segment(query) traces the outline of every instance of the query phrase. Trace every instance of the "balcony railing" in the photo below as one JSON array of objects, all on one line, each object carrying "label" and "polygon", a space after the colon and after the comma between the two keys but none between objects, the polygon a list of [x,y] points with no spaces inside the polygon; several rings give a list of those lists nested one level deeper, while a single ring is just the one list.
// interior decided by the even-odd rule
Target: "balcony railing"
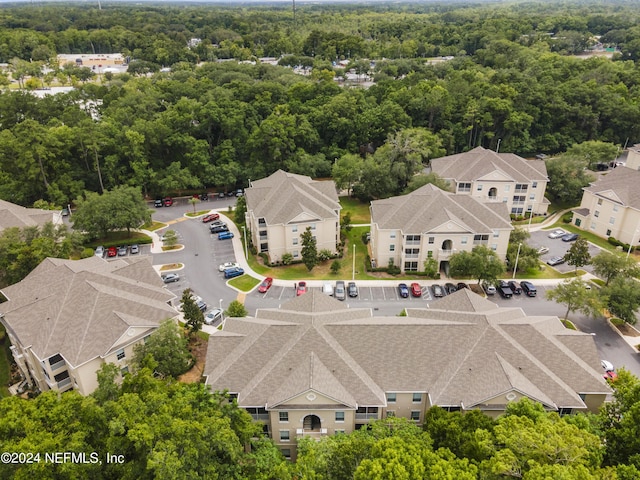
[{"label": "balcony railing", "polygon": [[63,360],[60,361],[55,363],[51,365],[50,366],[51,371],[54,372],[59,369],[66,366],[66,362]]},{"label": "balcony railing", "polygon": [[419,241],[421,240],[406,240],[404,244],[408,246],[419,246],[421,242]]},{"label": "balcony railing", "polygon": [[327,436],[327,430],[326,428],[322,428],[318,430],[315,430],[296,429],[296,433],[298,437],[308,437],[312,438],[319,439],[325,436]]},{"label": "balcony railing", "polygon": [[356,413],[355,415],[355,419],[358,420],[367,420],[378,419],[379,417],[378,413]]},{"label": "balcony railing", "polygon": [[405,254],[404,257],[406,259],[418,259],[419,257],[419,253],[413,253],[411,254]]},{"label": "balcony railing", "polygon": [[70,386],[72,383],[72,381],[70,377],[69,377],[57,382],[57,387],[59,391],[65,389],[65,387]]},{"label": "balcony railing", "polygon": [[438,254],[439,259],[441,260],[448,259],[452,254],[456,253],[456,249],[439,249]]},{"label": "balcony railing", "polygon": [[269,420],[269,415],[268,413],[266,414],[251,414],[252,417],[254,421],[265,421],[265,422]]},{"label": "balcony railing", "polygon": [[503,200],[499,197],[495,196],[487,196],[485,199],[486,201],[491,202],[500,202]]}]

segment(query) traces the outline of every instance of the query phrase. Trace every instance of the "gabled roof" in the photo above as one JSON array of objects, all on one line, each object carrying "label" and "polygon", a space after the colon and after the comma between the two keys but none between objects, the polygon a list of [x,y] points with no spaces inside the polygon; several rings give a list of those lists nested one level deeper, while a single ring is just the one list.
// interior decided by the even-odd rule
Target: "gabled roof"
[{"label": "gabled roof", "polygon": [[494,174],[496,180],[511,180],[517,182],[544,181],[548,179],[546,166],[543,160],[528,160],[511,153],[498,153],[480,147],[476,147],[470,151],[431,160],[431,170],[444,179],[452,179],[458,182],[470,182],[482,178],[490,178]]},{"label": "gabled roof", "polygon": [[556,317],[527,317],[520,308],[502,308],[465,288],[433,304],[436,308],[408,309],[406,317],[373,317],[370,309],[346,308],[344,304],[314,290],[285,304],[280,309],[260,309],[255,317],[228,320],[224,331],[210,337],[205,371],[207,382],[213,389],[237,392],[239,405],[273,408],[284,405],[306,392],[313,391],[333,400],[334,405],[386,406],[385,392],[427,391],[435,405],[480,406],[505,393],[516,391],[548,406],[585,408],[579,393],[610,392],[599,371],[600,361],[592,335],[565,329]]},{"label": "gabled roof", "polygon": [[494,229],[512,229],[506,205],[499,202],[499,208],[492,208],[473,197],[468,195],[446,192],[431,184],[427,184],[409,194],[371,202],[372,224],[377,224],[379,229],[400,229],[405,233],[425,233],[444,230],[453,233],[459,233],[490,232]]},{"label": "gabled roof", "polygon": [[621,166],[614,169],[589,186],[583,189],[601,197],[609,199],[619,204],[637,209],[640,209],[640,190],[638,186],[640,183],[640,171]]},{"label": "gabled roof", "polygon": [[78,261],[47,258],[22,281],[5,288],[3,292],[9,301],[0,305],[3,320],[24,347],[31,346],[33,351],[39,358],[44,359],[58,353],[75,366],[110,352],[118,340],[132,327],[155,328],[165,319],[174,317],[178,313],[167,303],[175,296],[166,289],[153,268],[149,257],[127,258],[109,262],[96,256]]},{"label": "gabled roof", "polygon": [[13,227],[23,228],[31,226],[41,226],[48,222],[54,222],[54,217],[58,213],[54,211],[23,207],[0,199],[0,231]]},{"label": "gabled roof", "polygon": [[252,182],[251,187],[245,190],[248,211],[252,211],[255,218],[264,218],[268,225],[282,224],[299,222],[320,221],[330,218],[337,220],[340,207],[334,181],[314,181],[309,177],[285,172],[279,169],[269,177]]}]

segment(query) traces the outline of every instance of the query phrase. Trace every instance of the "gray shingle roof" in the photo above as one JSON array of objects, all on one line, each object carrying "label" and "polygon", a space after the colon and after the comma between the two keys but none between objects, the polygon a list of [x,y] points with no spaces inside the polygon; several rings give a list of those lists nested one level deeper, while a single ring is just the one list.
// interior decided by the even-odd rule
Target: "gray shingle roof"
[{"label": "gray shingle roof", "polygon": [[504,203],[499,203],[491,207],[468,195],[446,192],[432,185],[428,184],[406,195],[371,202],[372,224],[377,224],[380,229],[401,229],[404,233],[417,234],[430,232],[444,224],[453,224],[451,232],[485,232],[489,233],[494,229],[512,229],[507,209]]},{"label": "gray shingle roof", "polygon": [[501,308],[465,288],[433,304],[436,308],[407,310],[407,317],[373,317],[370,309],[345,308],[344,304],[314,290],[285,304],[279,309],[260,309],[254,318],[229,319],[221,335],[211,335],[205,371],[208,384],[217,390],[228,389],[239,394],[238,401],[241,406],[276,406],[312,389],[343,405],[386,405],[385,392],[427,391],[435,404],[472,406],[486,403],[496,396],[515,390],[549,406],[584,407],[578,392],[610,392],[599,372],[599,358],[592,336],[565,329],[556,317],[527,317],[520,308]]},{"label": "gray shingle roof", "polygon": [[640,183],[640,171],[624,167],[619,167],[614,169],[589,186],[584,188],[584,190],[614,201],[625,206],[628,206],[636,209],[640,209],[640,188],[637,187]]},{"label": "gray shingle roof", "polygon": [[53,222],[55,212],[54,211],[23,207],[0,199],[0,231],[8,228],[15,227],[22,228],[32,226],[41,226],[48,222]]},{"label": "gray shingle roof", "polygon": [[268,225],[283,224],[293,221],[318,221],[329,218],[339,218],[335,211],[340,209],[334,181],[314,181],[309,177],[293,174],[278,170],[269,177],[252,182],[251,187],[245,190],[247,209],[252,212],[256,218],[264,218]]},{"label": "gray shingle roof", "polygon": [[3,292],[9,301],[0,305],[0,311],[4,316],[4,321],[15,334],[23,346],[32,346],[32,350],[42,359],[58,353],[73,365],[78,365],[96,357],[107,354],[130,327],[157,327],[163,319],[175,317],[177,312],[166,303],[175,296],[165,289],[161,280],[153,268],[149,257],[127,258],[111,262],[95,257],[75,261],[47,258],[21,282],[5,288]]},{"label": "gray shingle roof", "polygon": [[444,179],[452,179],[459,182],[470,182],[496,171],[500,172],[517,182],[542,181],[548,178],[545,164],[543,160],[527,160],[511,153],[504,153],[500,154],[480,147],[476,147],[470,151],[431,160],[431,170]]}]

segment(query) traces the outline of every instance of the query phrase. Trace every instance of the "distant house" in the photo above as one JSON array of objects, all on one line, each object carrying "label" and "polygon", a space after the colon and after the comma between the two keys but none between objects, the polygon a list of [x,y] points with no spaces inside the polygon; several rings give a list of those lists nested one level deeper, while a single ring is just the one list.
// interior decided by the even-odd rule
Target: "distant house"
[{"label": "distant house", "polygon": [[573,210],[573,224],[584,230],[589,231],[604,238],[613,237],[624,243],[636,245],[640,242],[640,183],[640,170],[620,166],[599,177],[601,178],[584,189],[580,207]]},{"label": "distant house", "polygon": [[547,410],[567,414],[575,412],[596,412],[610,390],[602,376],[599,356],[592,335],[566,329],[555,316],[528,316],[519,308],[502,308],[464,288],[427,308],[407,309],[407,316],[374,317],[370,308],[351,308],[315,289],[274,309],[258,309],[255,318],[235,318],[227,321],[224,330],[210,337],[205,370],[206,383],[215,391],[227,390],[264,428],[286,457],[295,458],[297,441],[305,437],[316,438],[360,429],[372,420],[394,416],[407,418],[422,425],[426,411],[434,404],[453,411],[479,410],[493,417],[500,415],[509,403],[526,397],[540,404]]},{"label": "distant house", "polygon": [[96,256],[77,261],[47,258],[21,281],[2,290],[8,301],[0,305],[0,321],[5,327],[12,345],[11,349],[14,359],[27,382],[41,391],[54,390],[61,392],[74,389],[84,395],[92,393],[98,387],[96,373],[104,363],[112,363],[119,366],[122,372],[127,371],[134,345],[145,341],[148,336],[155,331],[163,320],[176,317],[178,312],[169,305],[174,296],[169,292],[152,266],[149,257],[125,258],[110,262]]},{"label": "distant house", "polygon": [[510,215],[522,215],[529,212],[540,215],[546,213],[550,202],[544,196],[548,179],[546,166],[543,160],[526,160],[512,153],[499,153],[478,147],[467,152],[431,160],[431,170],[438,175],[451,183],[455,193],[467,194],[485,201],[506,203]]},{"label": "distant house", "polygon": [[280,261],[284,253],[290,253],[295,260],[301,260],[301,246],[300,234],[310,227],[316,239],[318,251],[325,249],[335,253],[339,239],[340,206],[334,181],[315,181],[308,177],[279,170],[269,177],[251,182],[250,187],[245,192],[247,207],[246,221],[254,245],[259,252],[268,254],[271,262]]},{"label": "distant house", "polygon": [[55,211],[32,208],[28,208],[2,200],[0,200],[0,232],[5,229],[15,227],[22,228],[34,226],[42,226],[47,223],[62,224],[62,218],[61,211]]},{"label": "distant house", "polygon": [[449,259],[452,254],[462,251],[471,251],[475,245],[484,245],[495,251],[499,258],[505,260],[512,227],[506,207],[503,203],[493,202],[484,203],[477,198],[464,194],[455,194],[441,190],[433,185],[429,184],[409,194],[371,202],[371,255],[378,266],[386,267],[390,261],[404,272],[424,271],[424,261],[433,257],[438,263],[439,269],[447,272]]}]

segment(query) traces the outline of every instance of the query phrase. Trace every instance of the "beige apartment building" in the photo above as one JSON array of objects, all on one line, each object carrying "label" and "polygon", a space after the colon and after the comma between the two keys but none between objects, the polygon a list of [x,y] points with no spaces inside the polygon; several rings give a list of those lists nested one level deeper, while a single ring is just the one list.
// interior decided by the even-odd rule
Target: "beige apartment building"
[{"label": "beige apartment building", "polygon": [[316,240],[318,251],[326,249],[335,254],[340,238],[340,206],[334,181],[315,181],[308,177],[279,170],[270,176],[250,183],[250,187],[245,192],[247,206],[246,221],[253,244],[259,252],[268,254],[270,262],[279,262],[283,254],[288,253],[292,255],[294,260],[301,260],[301,252],[302,246],[300,236],[309,226]]},{"label": "beige apartment building", "polygon": [[12,345],[12,354],[27,384],[41,391],[55,390],[61,392],[74,389],[84,395],[92,393],[98,386],[96,372],[106,363],[113,363],[126,372],[136,344],[143,342],[155,331],[163,320],[176,317],[178,312],[169,305],[174,295],[168,291],[153,268],[149,257],[126,258],[109,261],[96,257],[79,260],[46,259],[21,281],[2,290],[8,301],[0,305],[0,320],[5,327]]},{"label": "beige apartment building", "polygon": [[513,228],[505,204],[497,202],[483,202],[472,196],[447,192],[429,184],[409,194],[371,202],[371,239],[370,244],[372,261],[379,267],[386,267],[391,262],[405,272],[423,271],[425,260],[432,258],[437,261],[439,270],[447,272],[449,259],[454,254],[461,251],[470,251],[477,245],[484,245],[494,250],[500,259],[505,260],[507,251],[510,233]]},{"label": "beige apartment building", "polygon": [[584,230],[605,238],[613,237],[622,242],[638,246],[640,241],[640,171],[622,166],[614,169],[601,176],[599,180],[584,188],[580,207],[573,210],[573,224]]},{"label": "beige apartment building", "polygon": [[592,335],[565,328],[556,316],[526,316],[520,308],[502,308],[467,289],[463,289],[423,308],[407,309],[407,316],[374,317],[370,308],[353,308],[313,289],[307,293],[273,309],[259,309],[254,317],[228,319],[222,331],[210,337],[205,370],[206,383],[215,391],[227,390],[264,428],[286,456],[295,460],[297,439],[307,437],[316,438],[358,430],[372,420],[393,416],[406,418],[422,424],[426,410],[435,405],[454,411],[480,410],[494,417],[502,413],[509,403],[525,397],[542,404],[545,409],[565,414],[597,410],[610,390],[602,376],[599,357]]},{"label": "beige apartment building", "polygon": [[478,147],[467,152],[431,160],[431,171],[451,183],[453,193],[470,195],[484,202],[494,202],[505,203],[510,214],[519,216],[532,212],[536,215],[546,214],[550,202],[544,196],[548,179],[546,166],[543,160],[527,160],[512,153],[500,153]]}]

